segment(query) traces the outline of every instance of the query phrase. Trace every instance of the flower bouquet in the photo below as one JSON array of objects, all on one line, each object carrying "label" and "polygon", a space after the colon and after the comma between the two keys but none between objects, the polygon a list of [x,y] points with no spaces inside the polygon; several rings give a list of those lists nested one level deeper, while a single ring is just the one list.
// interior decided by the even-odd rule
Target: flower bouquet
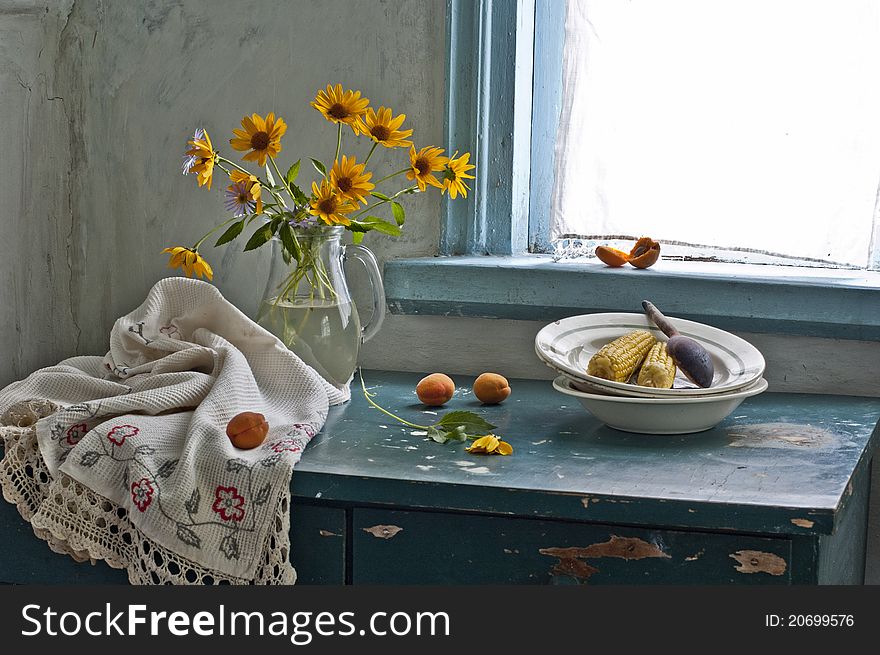
[{"label": "flower bouquet", "polygon": [[[377,296],[382,283],[373,255],[358,245],[370,230],[399,237],[406,219],[401,197],[435,188],[453,198],[468,195],[467,179],[473,179],[469,153],[444,156],[444,150],[431,145],[417,149],[411,140],[413,129],[404,129],[405,116],[381,105],[376,111],[359,91],[345,90],[338,84],[319,91],[310,105],[336,127],[335,151],[329,167],[319,158],[308,159],[317,174],[307,194],[299,184],[302,159],[297,159],[283,172],[277,161],[288,125],[276,114],[244,116],[229,143],[233,151],[243,153],[241,164],[219,154],[206,130],[199,128],[192,137],[183,164],[183,175],[195,175],[199,186],[210,189],[218,168],[226,176],[225,207],[232,213],[189,247],[179,246],[164,249],[170,255],[169,266],[211,280],[214,272],[199,250],[208,237],[223,230],[213,245],[218,246],[235,241],[252,223],[256,225],[244,245],[245,252],[271,243],[277,252],[257,320],[333,382],[342,383],[353,373],[359,344],[379,328],[375,317],[372,332],[362,331],[343,279],[341,262],[347,248],[339,243],[343,231],[351,231],[354,246],[347,249],[368,266],[380,321],[385,299]],[[409,162],[377,179],[369,165],[377,146],[392,149],[409,148]],[[365,140],[363,161],[350,150],[343,150],[343,132],[357,141]],[[390,188],[402,175],[408,181],[400,188]],[[249,163],[255,165],[253,172],[244,166]],[[327,339],[327,324],[333,334]]]}]

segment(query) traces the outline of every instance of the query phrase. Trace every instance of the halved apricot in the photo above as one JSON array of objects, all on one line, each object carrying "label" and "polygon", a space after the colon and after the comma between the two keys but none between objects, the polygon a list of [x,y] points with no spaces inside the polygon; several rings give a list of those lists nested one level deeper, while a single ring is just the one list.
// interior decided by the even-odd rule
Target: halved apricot
[{"label": "halved apricot", "polygon": [[628,256],[628,262],[635,267],[644,269],[649,267],[658,261],[660,254],[660,244],[649,237],[643,237],[638,240]]},{"label": "halved apricot", "polygon": [[630,255],[620,250],[606,246],[601,245],[596,248],[595,253],[596,257],[610,267],[618,267],[622,266],[629,261]]}]

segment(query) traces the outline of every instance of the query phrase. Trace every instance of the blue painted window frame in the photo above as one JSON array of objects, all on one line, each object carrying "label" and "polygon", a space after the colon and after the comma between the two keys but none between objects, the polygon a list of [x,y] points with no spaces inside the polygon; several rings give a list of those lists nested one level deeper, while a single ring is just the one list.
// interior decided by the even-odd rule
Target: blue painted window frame
[{"label": "blue painted window frame", "polygon": [[[385,267],[386,296],[391,312],[551,321],[572,314],[605,311],[639,311],[641,298],[653,299],[670,315],[688,317],[728,329],[862,340],[880,340],[880,272],[672,262],[650,269],[609,269],[594,262],[554,263],[545,253],[549,248],[549,201],[552,190],[553,146],[558,124],[565,3],[560,0],[447,0],[447,149],[470,150],[478,167],[474,187],[466,199],[445,200],[439,254],[460,256],[390,260]],[[880,231],[874,235],[874,257],[880,264]]]}]

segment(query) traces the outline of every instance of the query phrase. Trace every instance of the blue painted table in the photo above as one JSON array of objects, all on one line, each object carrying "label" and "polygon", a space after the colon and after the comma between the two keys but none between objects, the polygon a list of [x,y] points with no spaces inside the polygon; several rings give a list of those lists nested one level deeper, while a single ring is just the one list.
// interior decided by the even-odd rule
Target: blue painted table
[{"label": "blue painted table", "polygon": [[[880,398],[765,393],[749,400],[716,429],[695,435],[657,436],[627,434],[604,427],[572,399],[556,393],[546,381],[513,380],[513,394],[503,405],[482,407],[463,385],[445,410],[468,409],[482,413],[516,449],[511,457],[469,455],[460,443],[437,445],[368,406],[355,382],[352,402],[332,410],[324,431],[313,440],[293,474],[292,557],[302,583],[686,583],[730,583],[835,584],[863,582],[870,462],[879,439]],[[124,581],[124,575],[105,566],[78,565],[51,552],[5,502],[0,512],[5,553],[0,582]],[[381,404],[415,423],[428,424],[437,418],[415,399],[416,374],[369,371],[364,374]],[[473,379],[456,375],[457,382],[469,385]]]}]

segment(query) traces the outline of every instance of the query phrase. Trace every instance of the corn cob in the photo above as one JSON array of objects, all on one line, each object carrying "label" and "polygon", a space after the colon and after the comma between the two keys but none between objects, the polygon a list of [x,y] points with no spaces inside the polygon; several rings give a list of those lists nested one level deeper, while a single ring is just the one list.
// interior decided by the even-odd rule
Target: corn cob
[{"label": "corn cob", "polygon": [[592,356],[588,364],[587,373],[600,378],[625,383],[641,363],[648,352],[656,341],[652,334],[645,330],[638,330],[623,336],[605,345]]},{"label": "corn cob", "polygon": [[676,371],[676,367],[672,359],[668,354],[665,342],[657,342],[651,349],[646,357],[638,375],[637,385],[662,389],[668,389],[672,388]]}]

